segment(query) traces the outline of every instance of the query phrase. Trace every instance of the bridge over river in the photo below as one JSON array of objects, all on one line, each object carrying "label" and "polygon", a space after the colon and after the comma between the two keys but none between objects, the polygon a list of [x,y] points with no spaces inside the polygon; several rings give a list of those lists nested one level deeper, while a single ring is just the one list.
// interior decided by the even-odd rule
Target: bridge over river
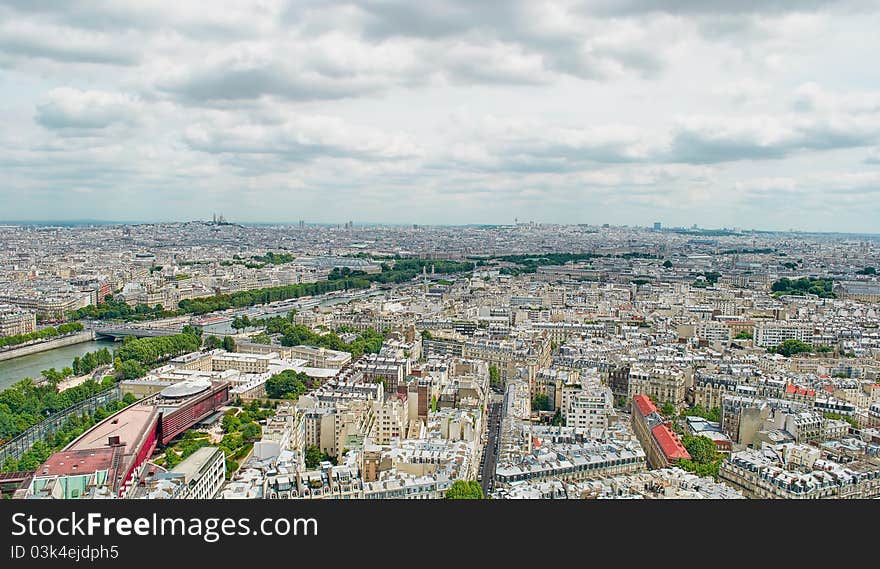
[{"label": "bridge over river", "polygon": [[115,340],[120,340],[128,336],[132,336],[140,338],[151,337],[159,337],[179,334],[182,330],[171,328],[144,328],[126,327],[109,327],[95,328],[94,331],[96,338],[107,338]]}]

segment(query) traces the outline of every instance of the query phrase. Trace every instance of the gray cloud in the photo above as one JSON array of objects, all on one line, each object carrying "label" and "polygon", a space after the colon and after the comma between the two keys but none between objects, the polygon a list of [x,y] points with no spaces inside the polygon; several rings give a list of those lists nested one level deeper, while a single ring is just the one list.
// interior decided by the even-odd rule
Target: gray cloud
[{"label": "gray cloud", "polygon": [[37,105],[36,121],[46,128],[53,129],[102,129],[115,124],[136,122],[138,118],[139,103],[129,96],[119,93],[110,93],[94,91],[82,91],[66,88],[58,88],[49,93],[47,101]]}]

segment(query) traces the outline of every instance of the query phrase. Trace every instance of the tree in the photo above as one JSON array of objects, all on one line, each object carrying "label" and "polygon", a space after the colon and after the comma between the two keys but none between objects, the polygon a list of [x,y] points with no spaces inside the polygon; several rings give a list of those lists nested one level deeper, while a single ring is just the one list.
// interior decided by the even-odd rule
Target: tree
[{"label": "tree", "polygon": [[490,385],[494,387],[500,387],[501,385],[500,373],[497,367],[494,364],[489,366]]},{"label": "tree", "polygon": [[315,445],[310,445],[306,447],[305,457],[305,461],[307,469],[313,469],[317,467],[322,460],[324,455],[319,447]]},{"label": "tree", "polygon": [[312,386],[317,387],[318,383],[310,378],[305,372],[297,372],[293,370],[286,370],[270,377],[266,383],[266,392],[267,396],[274,399],[295,398],[309,390]]},{"label": "tree", "polygon": [[261,438],[262,432],[260,425],[256,422],[251,421],[247,423],[242,427],[241,432],[244,439],[249,440],[255,440]]},{"label": "tree", "polygon": [[667,260],[661,265],[665,268],[672,268],[673,264],[668,260]]},{"label": "tree", "polygon": [[212,350],[217,348],[221,346],[223,342],[216,336],[212,335],[205,339],[204,346],[207,349]]},{"label": "tree", "polygon": [[545,394],[538,394],[533,398],[532,403],[532,407],[534,410],[545,411],[552,411],[554,408],[547,395]]},{"label": "tree", "polygon": [[713,462],[718,459],[718,453],[716,445],[710,438],[703,436],[696,436],[684,435],[682,438],[682,443],[690,455],[692,461],[698,464],[707,464]]},{"label": "tree", "polygon": [[447,499],[464,499],[479,500],[485,497],[479,482],[475,481],[456,480],[446,492],[444,497]]},{"label": "tree", "polygon": [[147,373],[147,369],[142,366],[141,364],[134,360],[121,361],[118,372],[121,379],[124,380],[129,380],[139,378],[145,376]]},{"label": "tree", "polygon": [[749,340],[753,339],[753,334],[750,332],[746,330],[740,330],[742,331],[738,332],[734,339],[743,340]]},{"label": "tree", "polygon": [[666,417],[671,417],[675,415],[676,409],[673,403],[667,401],[662,405],[660,410],[662,415]]},{"label": "tree", "polygon": [[198,327],[190,325],[184,325],[180,333],[194,335],[200,338],[202,335],[202,329]]},{"label": "tree", "polygon": [[809,353],[814,351],[811,345],[796,339],[789,339],[784,341],[775,347],[767,349],[772,353],[777,353],[787,357],[800,353]]},{"label": "tree", "polygon": [[223,349],[229,352],[234,352],[236,347],[235,342],[233,338],[229,336],[224,336],[222,343]]},{"label": "tree", "polygon": [[221,427],[224,433],[228,433],[226,434],[237,432],[241,427],[241,420],[237,416],[235,410],[231,410],[224,415],[221,422]]}]

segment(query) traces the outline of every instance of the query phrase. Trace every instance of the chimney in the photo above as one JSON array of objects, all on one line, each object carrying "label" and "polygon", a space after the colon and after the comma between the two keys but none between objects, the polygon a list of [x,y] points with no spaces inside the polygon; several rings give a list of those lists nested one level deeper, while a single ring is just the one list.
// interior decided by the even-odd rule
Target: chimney
[{"label": "chimney", "polygon": [[108,438],[108,446],[116,446],[120,444],[120,437],[118,436],[111,436],[109,437]]}]

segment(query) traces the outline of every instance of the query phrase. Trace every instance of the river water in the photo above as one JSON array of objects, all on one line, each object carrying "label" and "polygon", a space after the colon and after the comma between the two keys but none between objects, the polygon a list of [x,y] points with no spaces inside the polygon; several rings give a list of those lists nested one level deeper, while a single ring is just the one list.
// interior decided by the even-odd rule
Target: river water
[{"label": "river water", "polygon": [[115,344],[112,340],[97,340],[62,347],[47,351],[20,357],[0,362],[0,391],[25,377],[38,378],[42,375],[40,371],[54,367],[59,370],[66,366],[70,366],[75,357],[107,347],[112,351]]}]

